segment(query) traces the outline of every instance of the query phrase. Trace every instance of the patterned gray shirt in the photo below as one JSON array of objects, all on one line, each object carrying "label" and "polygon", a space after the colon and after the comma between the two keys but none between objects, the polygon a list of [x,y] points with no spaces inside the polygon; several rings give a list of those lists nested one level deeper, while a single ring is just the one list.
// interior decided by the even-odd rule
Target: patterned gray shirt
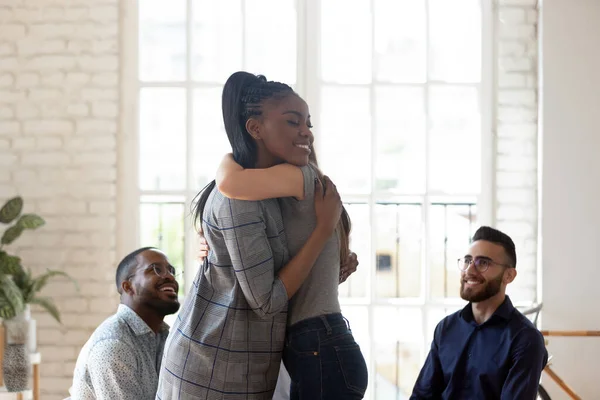
[{"label": "patterned gray shirt", "polygon": [[228,199],[215,189],[208,198],[203,217],[203,231],[211,250],[204,264],[199,271],[168,337],[160,374],[157,400],[202,399],[254,400],[271,399],[276,385],[285,335],[288,299],[284,285],[276,273],[288,261],[288,252],[278,200],[248,201]]},{"label": "patterned gray shirt", "polygon": [[155,398],[158,376],[164,345],[170,327],[164,323],[161,330],[157,335],[132,309],[120,303],[117,313],[106,320],[98,327],[81,350],[75,367],[73,385],[71,391],[72,399],[81,400],[143,400]]}]

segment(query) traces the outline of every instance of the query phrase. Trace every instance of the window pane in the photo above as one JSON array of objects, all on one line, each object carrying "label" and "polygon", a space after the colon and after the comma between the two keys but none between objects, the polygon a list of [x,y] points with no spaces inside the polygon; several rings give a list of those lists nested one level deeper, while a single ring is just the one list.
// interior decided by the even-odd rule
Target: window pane
[{"label": "window pane", "polygon": [[350,238],[350,249],[357,254],[359,265],[356,272],[349,277],[346,282],[339,286],[339,297],[365,297],[367,293],[367,288],[369,271],[371,267],[370,237],[369,206],[366,204],[358,204],[346,204],[344,205],[351,219],[352,228]]},{"label": "window pane", "polygon": [[374,63],[376,80],[390,82],[426,82],[426,16],[425,3],[421,0],[375,0],[374,4],[375,18]]},{"label": "window pane", "polygon": [[316,139],[318,146],[316,150],[318,156],[323,153],[321,166],[323,170],[333,181],[341,193],[370,193],[370,148],[371,140],[370,101],[369,88],[324,87],[322,91],[322,103],[320,119],[319,135]]},{"label": "window pane", "polygon": [[430,153],[430,190],[453,194],[480,194],[481,163],[481,121],[479,105],[479,91],[474,87],[432,86],[430,90],[430,118],[431,122]]},{"label": "window pane", "polygon": [[377,296],[386,298],[401,297],[419,297],[421,292],[421,219],[421,205],[383,204],[378,204],[375,209],[377,234],[376,241],[377,248],[376,255]]},{"label": "window pane", "polygon": [[139,56],[140,80],[145,81],[180,81],[185,79],[186,70],[186,0],[172,0],[166,5],[164,0],[145,0],[139,2]]},{"label": "window pane", "polygon": [[377,338],[375,342],[374,356],[376,365],[375,388],[375,398],[380,399],[406,399],[411,395],[413,387],[422,365],[421,355],[423,344],[423,326],[420,309],[398,309],[390,307],[379,307],[374,309],[374,326],[373,331],[377,333]]},{"label": "window pane", "polygon": [[460,272],[457,265],[457,259],[463,256],[470,246],[470,239],[477,226],[477,210],[475,205],[433,204],[430,209],[431,269],[431,295],[435,298],[455,298],[460,297]]},{"label": "window pane", "polygon": [[242,30],[243,26],[241,4],[241,0],[193,0],[193,36],[192,63],[193,79],[202,82],[225,83],[226,79],[234,72],[243,69],[242,61],[243,49],[243,37]]},{"label": "window pane", "polygon": [[180,293],[183,293],[183,288],[184,248],[184,203],[150,203],[142,202],[140,209],[140,242],[141,246],[153,246],[163,251],[167,256],[171,264],[176,268],[178,277],[177,278],[180,285]]},{"label": "window pane", "polygon": [[180,190],[185,188],[186,137],[185,118],[186,114],[185,93],[183,89],[169,88],[142,88],[140,95],[140,119],[139,123],[140,129],[139,141],[140,145],[140,161],[139,166],[140,186],[141,190]]},{"label": "window pane", "polygon": [[372,49],[370,7],[370,2],[366,0],[329,0],[321,2],[321,77],[326,82],[349,83],[371,83]]},{"label": "window pane", "polygon": [[289,85],[296,84],[296,56],[297,52],[296,39],[296,13],[294,0],[246,0],[245,11],[245,46],[246,63],[245,67],[249,72],[265,75],[268,80],[280,81]]},{"label": "window pane", "polygon": [[215,178],[216,171],[224,155],[232,151],[226,134],[224,129],[221,105],[221,100],[222,88],[211,88],[209,89],[196,89],[194,92],[194,150],[193,170],[195,175],[193,181],[196,185],[193,190],[198,191]]},{"label": "window pane", "polygon": [[425,156],[425,130],[424,93],[422,88],[403,87],[377,87],[375,91],[376,99],[376,132],[377,136],[376,185],[376,190],[388,190],[394,193],[403,194],[424,194],[426,181]]},{"label": "window pane", "polygon": [[481,78],[481,24],[482,18],[480,4],[480,0],[429,0],[430,11],[431,69],[431,77],[435,80],[443,80],[453,82],[479,82]]}]

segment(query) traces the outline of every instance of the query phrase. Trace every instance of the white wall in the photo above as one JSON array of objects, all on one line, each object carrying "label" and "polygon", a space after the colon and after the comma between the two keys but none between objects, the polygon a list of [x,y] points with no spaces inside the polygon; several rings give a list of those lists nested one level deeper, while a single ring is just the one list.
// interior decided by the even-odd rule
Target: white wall
[{"label": "white wall", "polygon": [[[543,298],[544,302],[543,325],[546,329],[600,330],[600,290],[598,285],[600,273],[600,22],[600,2],[596,0],[543,0],[541,17],[542,31],[542,89],[541,104],[543,108],[542,150],[541,227],[543,278]],[[549,350],[555,356],[554,369],[585,399],[600,399],[600,382],[598,378],[598,363],[600,359],[600,338],[550,338]],[[548,383],[554,393],[560,393],[556,387]],[[561,394],[557,399],[568,398]]]},{"label": "white wall", "polygon": [[59,325],[45,314],[37,313],[39,347],[42,354],[42,398],[46,400],[63,399],[72,382],[74,363],[81,347],[95,327],[116,309],[117,299],[114,287],[116,217],[116,146],[119,111],[119,0],[1,0],[0,5],[0,202],[17,194],[24,196],[26,211],[40,213],[48,224],[37,232],[26,232],[15,244],[25,266],[38,273],[48,268],[64,270],[80,281],[81,291],[78,295],[70,283],[58,280],[47,287],[43,294],[54,298],[62,313],[63,325]]}]

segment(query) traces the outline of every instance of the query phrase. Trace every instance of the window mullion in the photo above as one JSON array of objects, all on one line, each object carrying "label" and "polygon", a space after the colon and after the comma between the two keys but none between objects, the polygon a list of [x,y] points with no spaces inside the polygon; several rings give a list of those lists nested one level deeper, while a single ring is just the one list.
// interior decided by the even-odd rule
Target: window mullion
[{"label": "window mullion", "polygon": [[[430,148],[430,131],[431,127],[430,106],[430,100],[431,58],[430,21],[430,4],[429,0],[425,0],[424,4],[425,10],[425,19],[426,67],[426,78],[424,90],[425,130],[424,147],[425,145],[425,178],[426,182],[425,187],[425,195],[423,199],[423,222],[424,232],[422,232],[423,238],[423,261],[421,274],[422,280],[421,286],[422,290],[421,296],[423,296],[425,305],[431,303],[431,250],[430,193]],[[422,308],[422,325],[423,333],[422,360],[429,340],[427,337],[428,321],[428,307]]]},{"label": "window mullion", "polygon": [[[186,54],[185,58],[186,62],[186,79],[185,83],[186,101],[186,174],[185,207],[191,204],[192,200],[190,193],[195,185],[193,162],[194,149],[195,147],[193,131],[194,130],[193,121],[194,96],[192,85],[192,62],[193,40],[193,0],[186,0]],[[183,241],[184,257],[183,261],[184,267],[184,293],[188,293],[196,271],[193,267],[193,261],[197,252],[197,240],[194,240],[195,236],[190,218],[184,218],[184,236]]]},{"label": "window mullion", "polygon": [[[376,338],[374,314],[374,305],[377,295],[376,263],[377,259],[376,255],[377,243],[375,232],[377,232],[376,214],[375,210],[376,204],[376,166],[375,161],[377,153],[377,132],[375,88],[376,76],[375,69],[376,65],[375,60],[375,1],[371,0],[369,5],[370,13],[371,49],[371,82],[369,86],[370,116],[371,139],[370,172],[369,211],[371,229],[370,236],[371,247],[370,249],[371,267],[369,271],[367,280],[369,285],[368,294],[368,311],[370,346],[370,360],[367,361],[371,371],[376,371],[376,362],[375,358],[376,346]],[[368,397],[375,398],[375,385],[370,385],[369,390]]]},{"label": "window mullion", "polygon": [[242,45],[242,70],[246,71],[247,69],[246,58],[246,50],[247,52],[246,45],[246,1],[244,0],[238,0],[241,2],[240,5],[241,12],[242,14],[241,18],[242,30],[241,28],[242,35],[241,40],[240,38]]},{"label": "window mullion", "polygon": [[481,101],[481,118],[482,122],[481,145],[481,184],[480,195],[478,199],[478,220],[481,225],[495,226],[495,169],[496,163],[495,156],[496,145],[493,135],[496,105],[495,92],[495,82],[496,66],[494,62],[497,51],[497,46],[494,38],[496,27],[492,0],[481,0],[482,34],[481,44],[482,58],[482,69],[481,84],[479,88],[479,94]]},{"label": "window mullion", "polygon": [[305,59],[299,61],[303,66],[304,80],[305,82],[303,95],[309,106],[313,117],[312,121],[316,128],[313,131],[315,135],[315,147],[318,156],[320,145],[322,142],[320,138],[321,114],[321,91],[322,83],[319,70],[321,63],[320,51],[321,33],[321,23],[320,0],[297,0],[304,5],[304,9],[305,17],[303,21],[304,25],[303,32],[304,36],[298,39],[304,41],[305,55]]},{"label": "window mullion", "polygon": [[308,56],[307,41],[308,20],[307,15],[307,8],[306,1],[302,0],[295,0],[296,14],[296,90],[299,95],[306,99],[307,89],[307,60],[311,58]]}]

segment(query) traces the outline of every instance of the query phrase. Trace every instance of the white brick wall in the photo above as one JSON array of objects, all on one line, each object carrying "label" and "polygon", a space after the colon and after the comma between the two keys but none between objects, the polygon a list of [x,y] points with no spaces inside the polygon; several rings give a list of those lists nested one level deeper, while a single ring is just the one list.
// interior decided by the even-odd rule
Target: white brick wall
[{"label": "white brick wall", "polygon": [[54,297],[62,313],[63,325],[59,325],[45,314],[37,311],[39,348],[43,355],[42,374],[42,399],[47,400],[64,399],[72,382],[72,373],[79,350],[95,327],[107,316],[114,312],[118,300],[114,288],[116,217],[116,149],[119,109],[119,0],[3,0],[0,4],[0,202],[19,193],[24,197],[27,211],[37,212],[47,219],[47,225],[36,232],[28,232],[15,244],[26,265],[38,274],[47,268],[62,269],[80,281],[81,293],[77,293],[69,282],[58,280],[48,286],[44,294]]},{"label": "white brick wall", "polygon": [[518,300],[526,300],[535,299],[536,293],[538,199],[537,182],[537,118],[538,114],[537,107],[537,0],[496,0],[497,43],[496,142],[496,174],[495,178],[496,206],[496,226],[513,237],[517,248],[519,276],[509,288],[511,296]]}]

